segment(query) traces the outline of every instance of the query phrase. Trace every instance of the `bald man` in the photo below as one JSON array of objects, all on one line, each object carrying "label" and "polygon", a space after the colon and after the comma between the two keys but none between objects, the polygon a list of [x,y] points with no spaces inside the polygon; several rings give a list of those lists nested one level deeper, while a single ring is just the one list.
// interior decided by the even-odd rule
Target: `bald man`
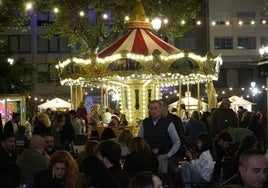
[{"label": "bald man", "polygon": [[48,158],[43,155],[44,149],[45,149],[45,145],[43,137],[39,135],[35,135],[31,137],[29,149],[25,150],[18,158],[17,163],[22,171],[23,183],[30,187],[32,187],[33,181],[35,174],[44,169],[48,169]]}]

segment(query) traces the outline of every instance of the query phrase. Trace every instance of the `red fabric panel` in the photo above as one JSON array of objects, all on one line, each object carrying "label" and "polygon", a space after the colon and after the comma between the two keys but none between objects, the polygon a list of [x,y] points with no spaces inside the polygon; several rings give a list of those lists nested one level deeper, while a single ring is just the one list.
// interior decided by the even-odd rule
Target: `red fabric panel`
[{"label": "red fabric panel", "polygon": [[136,32],[132,48],[131,52],[135,54],[151,55],[149,54],[149,50],[148,48],[141,32],[140,29],[136,29]]},{"label": "red fabric panel", "polygon": [[[163,49],[169,53],[170,54],[175,54],[176,52],[177,51],[173,48],[167,43],[150,32],[146,30],[144,30],[151,39],[158,45]],[[162,50],[160,49],[159,49],[160,51]]]},{"label": "red fabric panel", "polygon": [[112,44],[107,48],[101,51],[98,55],[98,57],[103,58],[104,58],[113,54],[113,52],[117,50],[129,36],[132,31],[130,31],[114,43]]}]

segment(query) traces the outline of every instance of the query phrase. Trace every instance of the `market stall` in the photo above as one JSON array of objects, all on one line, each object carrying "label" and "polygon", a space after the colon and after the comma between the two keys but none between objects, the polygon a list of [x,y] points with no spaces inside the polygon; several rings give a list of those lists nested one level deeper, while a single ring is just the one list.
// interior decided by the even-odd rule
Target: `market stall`
[{"label": "market stall", "polygon": [[[242,106],[243,108],[249,110],[247,111],[252,111],[252,105],[253,105],[255,104],[249,101],[244,99],[244,98],[236,96],[237,95],[234,95],[228,98],[231,102],[231,107],[236,113],[237,111],[239,106]],[[219,105],[222,103],[220,102],[217,104]]]},{"label": "market stall", "polygon": [[43,110],[47,110],[45,109],[50,108],[52,110],[59,110],[63,111],[70,110],[71,108],[71,103],[68,102],[62,99],[58,98],[55,98],[51,100],[39,105],[38,107],[41,111]]}]

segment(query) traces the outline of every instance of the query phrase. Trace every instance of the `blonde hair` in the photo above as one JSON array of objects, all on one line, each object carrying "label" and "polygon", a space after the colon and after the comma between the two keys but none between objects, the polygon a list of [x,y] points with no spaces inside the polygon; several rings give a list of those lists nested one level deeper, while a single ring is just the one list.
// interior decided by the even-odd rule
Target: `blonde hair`
[{"label": "blonde hair", "polygon": [[40,113],[38,116],[38,120],[43,123],[45,127],[50,127],[51,123],[51,122],[48,115],[44,112]]},{"label": "blonde hair", "polygon": [[71,154],[64,150],[60,150],[52,154],[52,155],[49,162],[49,168],[53,170],[53,166],[57,163],[63,163],[66,165],[67,169],[64,180],[64,188],[81,188],[81,176],[78,167],[77,163],[71,155]]},{"label": "blonde hair", "polygon": [[99,111],[100,107],[100,104],[95,104],[92,106],[92,110],[90,111],[96,110],[94,111]]},{"label": "blonde hair", "polygon": [[79,105],[79,108],[85,108],[86,106],[86,101],[84,100],[82,100]]}]

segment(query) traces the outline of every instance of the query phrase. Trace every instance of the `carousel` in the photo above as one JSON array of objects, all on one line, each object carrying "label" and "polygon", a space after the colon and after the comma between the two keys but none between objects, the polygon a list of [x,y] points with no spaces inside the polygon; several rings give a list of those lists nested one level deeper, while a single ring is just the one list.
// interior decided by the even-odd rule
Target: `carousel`
[{"label": "carousel", "polygon": [[[208,52],[204,58],[189,51],[182,51],[161,39],[152,33],[152,27],[151,23],[147,21],[145,12],[141,2],[137,1],[130,16],[129,20],[125,22],[125,27],[126,33],[118,40],[97,54],[87,59],[82,59],[73,57],[59,63],[57,67],[60,75],[61,84],[70,86],[72,108],[75,109],[83,98],[83,88],[92,87],[96,87],[101,88],[102,106],[109,106],[108,101],[108,90],[113,88],[119,96],[120,111],[125,114],[129,122],[134,124],[148,115],[148,103],[152,100],[161,98],[161,87],[178,86],[179,88],[183,85],[196,85],[198,93],[197,97],[200,101],[200,83],[206,84],[207,91],[209,102],[208,106],[216,107],[217,103],[216,94],[212,81],[218,79],[219,70],[222,60],[220,56],[214,56]],[[181,97],[181,88],[178,95]]]}]

